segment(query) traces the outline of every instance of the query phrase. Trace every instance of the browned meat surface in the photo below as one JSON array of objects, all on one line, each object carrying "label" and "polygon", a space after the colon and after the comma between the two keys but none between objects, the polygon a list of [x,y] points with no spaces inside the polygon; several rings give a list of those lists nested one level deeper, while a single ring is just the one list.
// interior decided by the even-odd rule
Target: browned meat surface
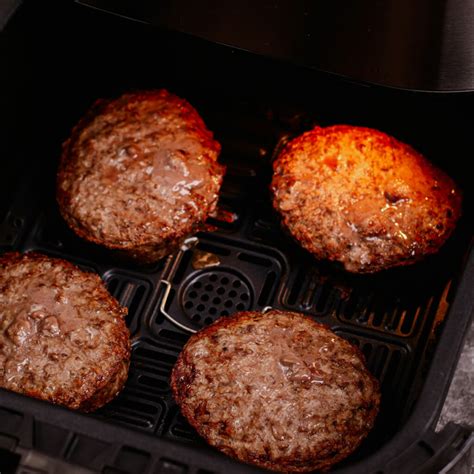
[{"label": "browned meat surface", "polygon": [[305,472],[317,469],[327,469],[353,452],[371,429],[378,411],[380,399],[378,382],[365,368],[363,356],[359,350],[324,326],[301,314],[273,310],[265,314],[257,312],[245,312],[222,318],[212,325],[192,336],[181,353],[172,373],[171,383],[174,396],[184,415],[190,423],[207,442],[225,453],[242,461],[277,471]]},{"label": "browned meat surface", "polygon": [[38,254],[7,253],[0,257],[0,387],[83,411],[93,411],[110,401],[122,388],[127,378],[130,355],[129,333],[124,321],[126,312],[108,292],[98,275],[84,272],[65,260],[51,258]]},{"label": "browned meat surface", "polygon": [[290,141],[275,162],[272,186],[275,207],[282,217],[283,224],[301,245],[320,259],[327,259],[340,262],[351,272],[374,272],[391,267],[410,264],[438,251],[452,232],[461,211],[461,195],[453,180],[410,147],[381,132],[367,128],[338,125],[325,128],[318,127]]},{"label": "browned meat surface", "polygon": [[98,101],[73,130],[70,138],[64,143],[57,183],[57,197],[62,215],[72,229],[80,236],[88,240],[118,251],[140,261],[152,262],[177,249],[185,238],[203,228],[205,219],[215,211],[219,190],[225,168],[216,162],[221,148],[196,111],[188,102],[164,90],[124,94],[116,100]]}]

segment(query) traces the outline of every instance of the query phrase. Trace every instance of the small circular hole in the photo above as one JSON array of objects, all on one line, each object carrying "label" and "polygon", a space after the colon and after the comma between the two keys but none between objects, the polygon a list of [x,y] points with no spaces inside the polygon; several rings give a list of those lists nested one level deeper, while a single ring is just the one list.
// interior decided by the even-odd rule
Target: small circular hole
[{"label": "small circular hole", "polygon": [[193,307],[193,303],[190,301],[186,301],[185,305],[183,306],[187,309],[189,309]]},{"label": "small circular hole", "polygon": [[227,277],[223,277],[220,281],[223,285],[227,285],[229,283],[229,279]]},{"label": "small circular hole", "polygon": [[192,316],[192,320],[195,321],[200,321],[201,318],[200,315],[196,314]]},{"label": "small circular hole", "polygon": [[233,283],[233,287],[235,288],[239,288],[241,286],[241,282],[239,280],[235,280]]},{"label": "small circular hole", "polygon": [[213,322],[212,318],[208,317],[206,319],[205,317],[204,323],[207,324],[211,324]]},{"label": "small circular hole", "polygon": [[243,303],[239,303],[236,305],[236,309],[240,311],[244,310],[245,309],[245,305]]},{"label": "small circular hole", "polygon": [[192,284],[193,288],[198,289],[200,289],[202,287],[202,283],[198,281]]},{"label": "small circular hole", "polygon": [[226,300],[224,304],[225,307],[228,308],[232,307],[233,306],[233,302],[230,300]]},{"label": "small circular hole", "polygon": [[201,300],[201,301],[205,302],[209,300],[209,295],[205,293],[206,294],[202,294],[200,298]]},{"label": "small circular hole", "polygon": [[211,307],[212,308],[209,308],[208,312],[210,313],[208,314],[215,315],[217,313],[217,309],[215,307]]},{"label": "small circular hole", "polygon": [[218,278],[216,274],[212,274],[209,278],[210,281],[212,282],[216,282]]},{"label": "small circular hole", "polygon": [[220,315],[223,316],[228,316],[229,314],[229,312],[225,310],[221,311]]},{"label": "small circular hole", "polygon": [[197,292],[193,291],[192,290],[189,294],[189,297],[192,298],[196,298],[197,296]]},{"label": "small circular hole", "polygon": [[249,299],[249,295],[245,293],[244,293],[240,295],[240,298],[244,301],[248,301]]},{"label": "small circular hole", "polygon": [[197,311],[203,311],[205,308],[206,307],[202,304],[200,304],[196,307]]},{"label": "small circular hole", "polygon": [[221,299],[219,297],[215,297],[212,301],[213,303],[217,305],[221,303]]},{"label": "small circular hole", "polygon": [[14,227],[19,228],[21,228],[23,224],[23,223],[22,219],[19,218],[15,218],[13,221],[13,223]]},{"label": "small circular hole", "polygon": [[203,288],[207,291],[213,291],[214,287],[212,286],[214,285],[208,284]]},{"label": "small circular hole", "polygon": [[234,290],[232,290],[228,293],[229,297],[233,298],[237,296],[237,292]]},{"label": "small circular hole", "polygon": [[223,287],[219,287],[217,290],[217,294],[221,295],[225,293],[225,289]]}]

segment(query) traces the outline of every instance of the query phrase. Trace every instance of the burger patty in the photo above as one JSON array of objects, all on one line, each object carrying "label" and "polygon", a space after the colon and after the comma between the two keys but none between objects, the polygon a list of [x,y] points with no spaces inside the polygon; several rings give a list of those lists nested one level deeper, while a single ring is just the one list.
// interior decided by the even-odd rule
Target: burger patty
[{"label": "burger patty", "polygon": [[110,401],[122,388],[127,378],[130,356],[130,344],[129,333],[124,321],[127,311],[108,292],[98,275],[82,271],[67,261],[33,253],[24,254],[8,253],[0,256],[0,387],[71,408],[87,412],[95,410]]},{"label": "burger patty", "polygon": [[265,314],[258,312],[243,312],[223,318],[192,336],[182,351],[172,372],[171,383],[174,397],[188,421],[207,442],[225,453],[242,461],[277,471],[305,472],[317,469],[327,469],[353,452],[371,429],[378,411],[380,399],[378,382],[366,369],[363,356],[359,350],[324,326],[301,314],[273,310]]},{"label": "burger patty", "polygon": [[375,272],[386,268],[414,263],[427,255],[437,252],[452,232],[461,212],[461,194],[453,180],[412,148],[381,132],[367,128],[337,125],[325,128],[317,127],[290,141],[275,161],[272,187],[274,208],[281,214],[283,224],[300,244],[318,258],[341,262],[348,271],[364,273]]},{"label": "burger patty", "polygon": [[57,180],[57,198],[63,218],[78,235],[92,242],[120,251],[124,254],[142,262],[152,262],[177,249],[188,236],[204,228],[204,222],[215,210],[225,167],[217,163],[220,147],[194,108],[186,101],[164,90],[124,94],[116,100],[99,100],[73,130],[69,139],[64,143]]}]

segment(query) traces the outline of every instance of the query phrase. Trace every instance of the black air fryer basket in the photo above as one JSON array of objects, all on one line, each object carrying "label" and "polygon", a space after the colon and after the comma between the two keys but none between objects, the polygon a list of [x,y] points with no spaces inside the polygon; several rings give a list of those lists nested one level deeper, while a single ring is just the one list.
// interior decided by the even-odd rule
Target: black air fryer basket
[{"label": "black air fryer basket", "polygon": [[[67,259],[102,276],[112,294],[130,310],[126,320],[133,339],[131,367],[126,387],[116,400],[89,416],[0,389],[0,472],[65,472],[204,474],[259,471],[227,458],[205,444],[181,416],[171,396],[168,376],[189,335],[168,321],[162,312],[171,314],[180,322],[198,329],[235,311],[271,307],[307,313],[359,347],[367,358],[369,368],[382,383],[382,406],[375,428],[360,448],[333,471],[340,473],[436,473],[463,450],[470,435],[469,428],[451,425],[438,435],[434,429],[469,326],[474,305],[473,204],[472,177],[465,171],[472,156],[473,95],[420,93],[359,84],[283,61],[273,60],[69,2],[53,6],[46,2],[25,1],[10,19],[0,36],[2,70],[1,81],[2,157],[0,179],[0,251],[37,251]],[[198,234],[197,242],[152,266],[123,265],[103,250],[76,237],[60,217],[54,195],[56,170],[61,146],[73,125],[98,97],[112,97],[128,90],[164,87],[186,98],[195,106],[222,145],[221,161],[228,167],[213,232]],[[272,159],[285,141],[317,124],[325,125],[343,123],[375,127],[413,145],[455,178],[464,191],[464,213],[452,238],[439,253],[414,266],[367,276],[351,275],[310,257],[281,230],[277,214],[272,210],[269,189]],[[217,265],[202,265],[206,258]]]}]

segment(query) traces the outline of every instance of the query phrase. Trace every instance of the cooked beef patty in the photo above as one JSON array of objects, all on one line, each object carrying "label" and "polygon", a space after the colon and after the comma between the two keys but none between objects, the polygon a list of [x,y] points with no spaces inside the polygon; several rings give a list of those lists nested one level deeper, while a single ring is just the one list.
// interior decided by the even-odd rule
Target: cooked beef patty
[{"label": "cooked beef patty", "polygon": [[57,181],[57,197],[62,215],[71,228],[80,236],[90,241],[114,249],[141,262],[152,262],[177,249],[188,236],[204,228],[204,222],[215,210],[224,170],[223,166],[216,162],[221,148],[196,111],[188,102],[164,90],[124,94],[116,100],[99,100],[73,130],[69,139],[64,143]]},{"label": "cooked beef patty", "polygon": [[127,378],[130,355],[129,333],[124,321],[126,312],[108,292],[98,275],[84,272],[67,261],[32,253],[22,255],[18,253],[8,253],[0,256],[0,387],[87,412],[95,410],[110,401],[122,388]]},{"label": "cooked beef patty", "polygon": [[183,413],[190,423],[207,442],[225,453],[242,461],[277,471],[303,472],[328,468],[353,452],[371,429],[378,411],[380,398],[378,381],[366,370],[363,356],[359,350],[324,326],[301,314],[273,310],[265,314],[257,312],[242,312],[229,317],[224,317],[191,337],[179,357],[171,376],[173,394]]},{"label": "cooked beef patty", "polygon": [[289,142],[274,163],[274,174],[271,187],[274,194],[274,206],[281,215],[283,224],[301,245],[320,259],[327,259],[340,262],[351,272],[374,272],[391,267],[410,264],[438,251],[452,232],[461,211],[461,195],[453,180],[412,148],[381,132],[366,128],[340,125],[323,128],[317,127]]}]

